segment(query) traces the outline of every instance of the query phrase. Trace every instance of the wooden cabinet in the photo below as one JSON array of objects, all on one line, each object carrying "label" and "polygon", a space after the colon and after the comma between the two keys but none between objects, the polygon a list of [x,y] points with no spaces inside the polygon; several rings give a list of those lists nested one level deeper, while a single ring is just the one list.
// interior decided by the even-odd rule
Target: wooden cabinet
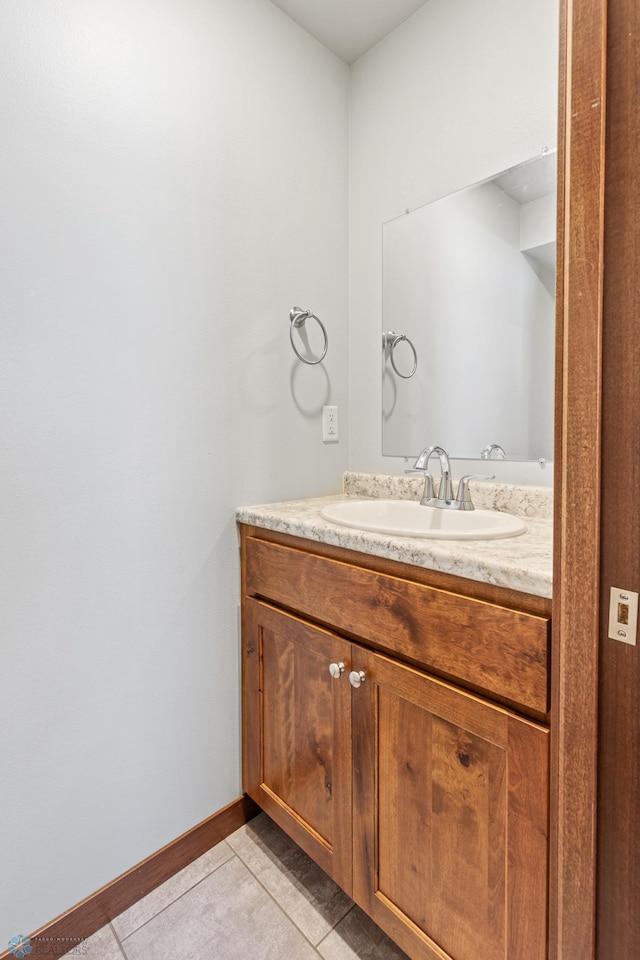
[{"label": "wooden cabinet", "polygon": [[359,648],[351,654],[357,668],[365,673],[366,681],[352,696],[353,755],[354,899],[411,955],[419,958],[450,957],[462,960],[544,960],[546,953],[548,731],[542,727],[400,663]]},{"label": "wooden cabinet", "polygon": [[[315,553],[314,545],[246,528],[243,533],[244,788],[412,958],[425,960],[545,960],[547,954],[548,779],[548,729],[536,708],[546,702],[546,661],[549,623],[539,600],[531,599],[531,610],[518,611],[483,599],[465,597],[406,578],[406,569],[385,564],[383,571],[353,564],[336,549]],[[518,655],[522,663],[522,710],[490,701],[483,692],[497,682],[486,665],[495,661],[509,676],[509,705],[517,696]],[[449,623],[461,652],[461,683],[451,681],[456,665],[442,652]],[[467,603],[478,603],[477,626]],[[366,615],[373,601],[380,615]]]},{"label": "wooden cabinet", "polygon": [[243,602],[243,719],[244,737],[243,770],[244,790],[277,822],[349,893],[352,885],[351,816],[352,788],[350,686],[344,674],[335,682],[329,672],[329,664],[350,662],[349,644],[341,638],[249,598]]}]

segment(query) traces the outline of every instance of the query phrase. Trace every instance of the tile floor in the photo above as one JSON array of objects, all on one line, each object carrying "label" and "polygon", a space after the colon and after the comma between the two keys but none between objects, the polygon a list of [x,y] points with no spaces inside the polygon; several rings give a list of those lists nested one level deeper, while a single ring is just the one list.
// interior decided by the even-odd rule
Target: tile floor
[{"label": "tile floor", "polygon": [[253,960],[407,960],[406,955],[381,932],[353,903],[266,815],[261,814],[115,919],[76,949],[76,955],[92,960]]}]

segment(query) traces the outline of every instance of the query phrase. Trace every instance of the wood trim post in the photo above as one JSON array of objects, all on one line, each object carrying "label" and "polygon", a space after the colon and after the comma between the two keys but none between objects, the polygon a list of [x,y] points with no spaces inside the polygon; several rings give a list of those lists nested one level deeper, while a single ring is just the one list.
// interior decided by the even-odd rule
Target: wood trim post
[{"label": "wood trim post", "polygon": [[639,449],[640,425],[640,284],[637,277],[640,263],[640,112],[637,99],[640,86],[640,6],[637,0],[609,0],[607,54],[607,149],[605,203],[605,274],[603,344],[603,415],[601,589],[601,638],[599,668],[599,704],[597,929],[596,950],[597,960],[637,960],[640,954],[640,645],[633,646],[608,637],[608,609],[611,586],[640,593],[640,453]]},{"label": "wood trim post", "polygon": [[594,960],[595,946],[596,825],[601,433],[604,179],[606,0],[565,0],[561,5],[561,41],[559,143],[558,293],[555,470],[555,528],[552,680],[550,919],[549,960]]}]

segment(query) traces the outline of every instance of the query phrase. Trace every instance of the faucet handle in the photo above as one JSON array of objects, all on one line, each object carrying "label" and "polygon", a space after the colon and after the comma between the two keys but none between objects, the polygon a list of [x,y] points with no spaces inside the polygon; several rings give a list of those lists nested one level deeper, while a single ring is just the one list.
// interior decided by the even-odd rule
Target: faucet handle
[{"label": "faucet handle", "polygon": [[495,479],[495,475],[464,475],[459,482],[456,498],[456,503],[461,510],[474,510],[475,508],[471,499],[469,488],[469,481],[474,480],[488,481]]},{"label": "faucet handle", "polygon": [[425,484],[421,503],[424,504],[435,497],[434,493],[433,476],[425,469],[415,468],[405,469],[404,474],[418,474],[424,477]]}]

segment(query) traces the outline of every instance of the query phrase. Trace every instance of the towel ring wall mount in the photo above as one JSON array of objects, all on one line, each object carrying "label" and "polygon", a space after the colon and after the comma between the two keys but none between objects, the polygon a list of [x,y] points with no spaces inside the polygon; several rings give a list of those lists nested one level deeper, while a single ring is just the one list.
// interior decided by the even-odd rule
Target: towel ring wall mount
[{"label": "towel ring wall mount", "polygon": [[[328,347],[328,337],[326,329],[319,317],[310,311],[297,307],[293,307],[290,311],[290,341],[294,352],[300,361],[309,365],[315,365],[321,363],[326,355]],[[296,346],[294,339],[294,329],[299,329],[304,327],[307,319],[312,319],[316,321],[322,332],[324,339],[324,344],[322,352],[318,359],[309,359],[301,355]]]}]

